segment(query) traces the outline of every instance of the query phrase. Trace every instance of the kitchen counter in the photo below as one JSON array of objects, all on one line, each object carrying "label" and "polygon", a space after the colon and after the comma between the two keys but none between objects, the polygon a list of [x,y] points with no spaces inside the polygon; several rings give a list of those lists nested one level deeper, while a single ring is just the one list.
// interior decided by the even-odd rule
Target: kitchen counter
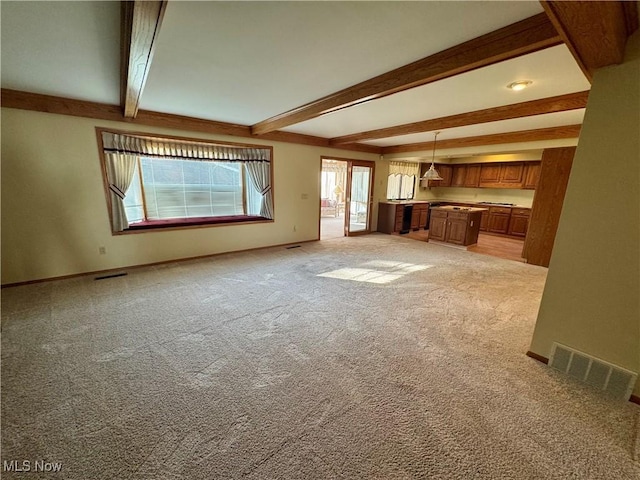
[{"label": "kitchen counter", "polygon": [[433,199],[428,201],[429,203],[436,204],[440,203],[453,204],[480,206],[484,208],[488,208],[492,206],[497,206],[517,208],[532,208],[528,206],[516,204],[495,202],[483,202],[469,201],[465,201],[446,199]]},{"label": "kitchen counter", "polygon": [[430,203],[429,201],[413,200],[387,200],[385,201],[381,201],[378,203],[383,204],[391,204],[395,205],[412,204],[426,204]]},{"label": "kitchen counter", "polygon": [[445,206],[437,206],[431,207],[431,210],[440,210],[465,213],[463,212],[481,212],[488,211],[488,207],[471,207],[451,205]]}]

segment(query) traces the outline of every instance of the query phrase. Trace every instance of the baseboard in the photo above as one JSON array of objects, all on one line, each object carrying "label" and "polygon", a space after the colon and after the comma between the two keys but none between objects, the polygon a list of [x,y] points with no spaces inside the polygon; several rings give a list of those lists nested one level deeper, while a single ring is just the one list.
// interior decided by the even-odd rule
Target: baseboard
[{"label": "baseboard", "polygon": [[[542,363],[547,364],[549,363],[549,359],[541,355],[535,353],[531,351],[526,351],[526,355]],[[632,394],[629,399],[630,402],[640,405],[640,396]]]},{"label": "baseboard", "polygon": [[107,275],[116,272],[122,272],[126,270],[169,264],[179,262],[203,259],[227,254],[248,252],[272,248],[284,247],[306,243],[316,242],[319,239],[313,239],[296,242],[258,247],[246,249],[223,252],[198,256],[180,258],[156,262],[126,266],[115,268],[102,270],[83,272],[72,274],[25,281],[13,283],[4,284],[0,286],[2,289],[52,281],[64,280],[68,279],[94,275]]},{"label": "baseboard", "polygon": [[549,363],[549,359],[541,355],[535,353],[531,351],[526,351],[526,355],[542,363],[547,364]]}]

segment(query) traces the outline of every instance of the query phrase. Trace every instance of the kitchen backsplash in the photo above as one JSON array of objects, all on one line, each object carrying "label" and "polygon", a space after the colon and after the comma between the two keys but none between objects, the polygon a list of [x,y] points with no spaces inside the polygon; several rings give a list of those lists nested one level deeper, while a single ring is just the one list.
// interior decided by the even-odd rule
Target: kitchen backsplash
[{"label": "kitchen backsplash", "polygon": [[445,200],[479,202],[507,203],[525,207],[531,207],[535,190],[505,189],[479,188],[436,187],[428,189],[417,187],[415,200]]}]

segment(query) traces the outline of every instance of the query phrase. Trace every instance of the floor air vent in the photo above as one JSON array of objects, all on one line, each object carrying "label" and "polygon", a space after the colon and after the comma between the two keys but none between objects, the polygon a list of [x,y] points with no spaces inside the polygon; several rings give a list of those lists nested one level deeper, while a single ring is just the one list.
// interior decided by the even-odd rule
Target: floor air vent
[{"label": "floor air vent", "polygon": [[628,400],[631,394],[637,378],[637,374],[599,359],[557,343],[554,343],[549,363],[551,367],[561,371],[578,380],[588,384],[619,399]]}]

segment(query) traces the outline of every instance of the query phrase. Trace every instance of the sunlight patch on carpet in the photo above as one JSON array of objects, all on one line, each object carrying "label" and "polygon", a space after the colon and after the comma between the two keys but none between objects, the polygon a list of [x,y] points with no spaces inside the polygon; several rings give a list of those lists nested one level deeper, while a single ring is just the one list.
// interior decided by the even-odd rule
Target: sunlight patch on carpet
[{"label": "sunlight patch on carpet", "polygon": [[361,267],[374,267],[372,268],[362,268],[358,267],[337,269],[333,271],[320,274],[317,276],[328,278],[380,284],[386,284],[397,280],[407,274],[428,269],[434,267],[431,265],[419,265],[407,263],[381,260],[374,260],[362,264]]}]

